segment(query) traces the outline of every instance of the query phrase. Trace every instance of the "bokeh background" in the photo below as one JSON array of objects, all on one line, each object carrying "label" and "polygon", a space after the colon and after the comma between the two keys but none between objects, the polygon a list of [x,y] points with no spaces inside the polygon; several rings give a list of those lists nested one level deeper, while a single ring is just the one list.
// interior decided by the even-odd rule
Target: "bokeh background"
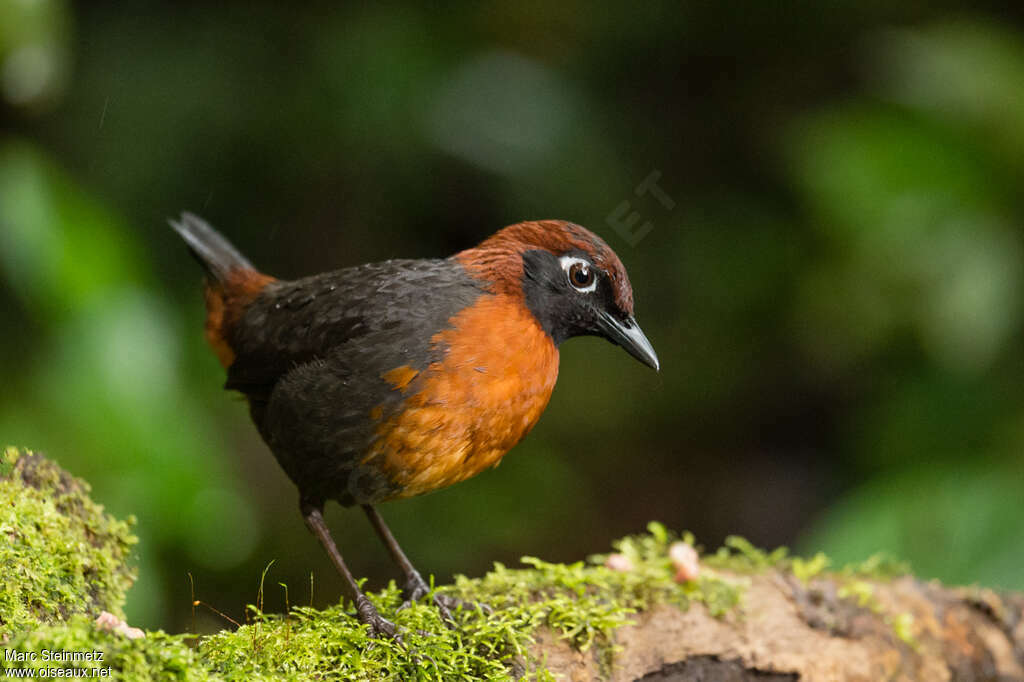
[{"label": "bokeh background", "polygon": [[[564,346],[560,385],[540,426],[497,470],[445,491],[381,508],[418,566],[444,580],[528,555],[574,561],[655,519],[693,531],[710,548],[736,532],[759,544],[828,551],[838,565],[882,550],[909,560],[923,577],[1024,589],[1024,192],[1024,10],[1019,3],[830,2],[456,3],[441,11],[406,2],[313,9],[267,2],[215,3],[0,0],[0,441],[44,450],[91,484],[113,513],[138,516],[140,578],[128,606],[133,624],[177,631],[225,626],[206,609],[193,621],[188,573],[195,578],[196,596],[239,619],[269,561],[267,609],[298,603],[325,604],[338,598],[339,582],[298,515],[295,492],[251,427],[243,402],[221,390],[223,372],[202,340],[201,274],[164,220],[186,208],[205,215],[268,273],[287,278],[390,257],[445,256],[519,219],[562,217],[602,232],[630,268],[641,321],[662,357],[657,375],[601,340],[575,340]],[[375,587],[396,574],[360,512],[331,508],[328,519],[350,564]]]}]

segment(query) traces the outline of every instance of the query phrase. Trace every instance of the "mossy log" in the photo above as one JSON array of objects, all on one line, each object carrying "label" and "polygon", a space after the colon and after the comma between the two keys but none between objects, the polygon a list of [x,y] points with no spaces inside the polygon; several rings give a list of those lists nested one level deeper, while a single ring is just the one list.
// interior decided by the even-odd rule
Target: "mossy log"
[{"label": "mossy log", "polygon": [[[1024,597],[977,589],[953,589],[907,576],[887,581],[861,580],[861,587],[872,594],[867,604],[843,595],[846,578],[826,574],[805,584],[780,567],[752,576],[739,609],[718,619],[700,605],[684,610],[661,604],[634,616],[636,623],[617,629],[612,638],[619,648],[609,678],[613,680],[735,682],[741,681],[832,680],[997,681],[1024,680]],[[544,655],[548,668],[567,680],[601,679],[601,663],[548,634],[540,638],[537,653]]]},{"label": "mossy log", "polygon": [[[386,617],[396,620],[402,641],[371,641],[343,605],[321,610],[298,607],[285,614],[265,614],[251,606],[244,626],[203,638],[152,632],[133,639],[130,628],[102,626],[120,613],[133,573],[127,558],[134,541],[129,524],[113,519],[87,497],[88,487],[40,456],[10,449],[0,452],[0,566],[4,589],[0,597],[0,668],[109,668],[112,679],[249,680],[503,679],[768,681],[775,680],[1024,680],[1024,596],[976,588],[952,588],[914,578],[898,563],[875,556],[859,565],[831,570],[824,555],[802,560],[782,550],[766,553],[737,538],[697,561],[691,536],[677,537],[659,525],[615,543],[615,552],[565,566],[526,558],[522,569],[499,566],[482,578],[461,578],[437,589],[469,605],[456,611],[457,628],[447,629],[427,600],[400,611],[400,591],[393,585],[372,596]],[[44,652],[103,652],[103,661],[45,661]]]}]

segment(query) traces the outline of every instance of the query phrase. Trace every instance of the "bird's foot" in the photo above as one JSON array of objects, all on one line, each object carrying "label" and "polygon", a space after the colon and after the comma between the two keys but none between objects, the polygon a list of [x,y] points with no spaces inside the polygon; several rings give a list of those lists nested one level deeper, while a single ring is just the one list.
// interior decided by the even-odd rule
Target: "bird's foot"
[{"label": "bird's foot", "polygon": [[[459,610],[474,610],[479,607],[486,613],[493,613],[493,609],[485,604],[479,604],[475,602],[469,602],[447,595],[435,593],[433,597],[433,602],[444,622],[450,628],[454,628],[456,622],[451,612]],[[410,578],[403,590],[403,596],[405,600],[399,610],[407,608],[414,602],[418,601],[430,593],[430,588],[422,578],[417,574]]]},{"label": "bird's foot", "polygon": [[356,616],[360,623],[369,626],[370,636],[375,639],[392,639],[400,643],[402,639],[398,636],[395,624],[382,617],[370,600],[363,595],[359,595],[356,604]]},{"label": "bird's foot", "polygon": [[434,602],[439,608],[443,607],[449,612],[460,610],[469,611],[474,611],[478,609],[489,615],[493,614],[495,610],[486,603],[474,601],[469,601],[442,594],[435,594]]},{"label": "bird's foot", "polygon": [[[399,610],[407,608],[414,602],[418,601],[430,593],[430,589],[428,585],[418,573],[414,573],[409,579],[403,590],[404,601]],[[433,598],[433,602],[446,626],[450,629],[454,628],[455,624],[447,598],[441,595],[435,594]]]},{"label": "bird's foot", "polygon": [[415,572],[409,578],[402,591],[404,602],[401,608],[406,608],[414,602],[418,601],[430,593],[430,588],[419,573]]}]

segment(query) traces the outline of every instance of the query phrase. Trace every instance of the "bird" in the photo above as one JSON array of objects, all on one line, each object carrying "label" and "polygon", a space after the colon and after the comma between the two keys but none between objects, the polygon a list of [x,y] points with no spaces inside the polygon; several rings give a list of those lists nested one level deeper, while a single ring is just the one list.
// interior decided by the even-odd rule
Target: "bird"
[{"label": "bird", "polygon": [[[556,387],[560,345],[572,337],[591,335],[607,339],[656,371],[661,369],[657,354],[635,319],[633,290],[624,265],[612,249],[591,230],[563,220],[525,221],[503,228],[476,245],[447,258],[394,260],[358,265],[291,280],[277,279],[256,269],[225,237],[196,215],[186,212],[169,222],[205,270],[205,338],[226,370],[225,388],[243,394],[259,434],[298,490],[301,516],[342,577],[344,596],[354,604],[356,616],[373,637],[397,637],[395,624],[384,618],[361,590],[338,549],[322,516],[327,501],[361,507],[405,578],[403,595],[408,604],[431,593],[427,584],[401,548],[376,508],[380,503],[417,496],[455,484],[495,466],[535,426]],[[434,595],[445,624],[452,623],[452,603]]]}]

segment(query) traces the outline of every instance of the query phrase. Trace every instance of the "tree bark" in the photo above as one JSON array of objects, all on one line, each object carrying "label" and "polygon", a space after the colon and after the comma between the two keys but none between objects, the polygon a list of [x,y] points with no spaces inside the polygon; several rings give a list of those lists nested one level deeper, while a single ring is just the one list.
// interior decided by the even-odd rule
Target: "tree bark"
[{"label": "tree bark", "polygon": [[[973,588],[948,588],[909,577],[888,581],[860,581],[862,597],[840,596],[843,582],[827,576],[804,584],[788,573],[769,571],[752,577],[741,609],[721,619],[713,617],[698,603],[685,610],[662,605],[635,616],[635,624],[618,629],[614,637],[619,649],[609,675],[613,681],[779,682],[788,680],[877,682],[881,680],[938,682],[995,681],[1004,682],[1024,680],[1024,596]],[[559,678],[576,682],[610,677],[593,652],[576,652],[548,631],[537,638],[536,653]]]}]

